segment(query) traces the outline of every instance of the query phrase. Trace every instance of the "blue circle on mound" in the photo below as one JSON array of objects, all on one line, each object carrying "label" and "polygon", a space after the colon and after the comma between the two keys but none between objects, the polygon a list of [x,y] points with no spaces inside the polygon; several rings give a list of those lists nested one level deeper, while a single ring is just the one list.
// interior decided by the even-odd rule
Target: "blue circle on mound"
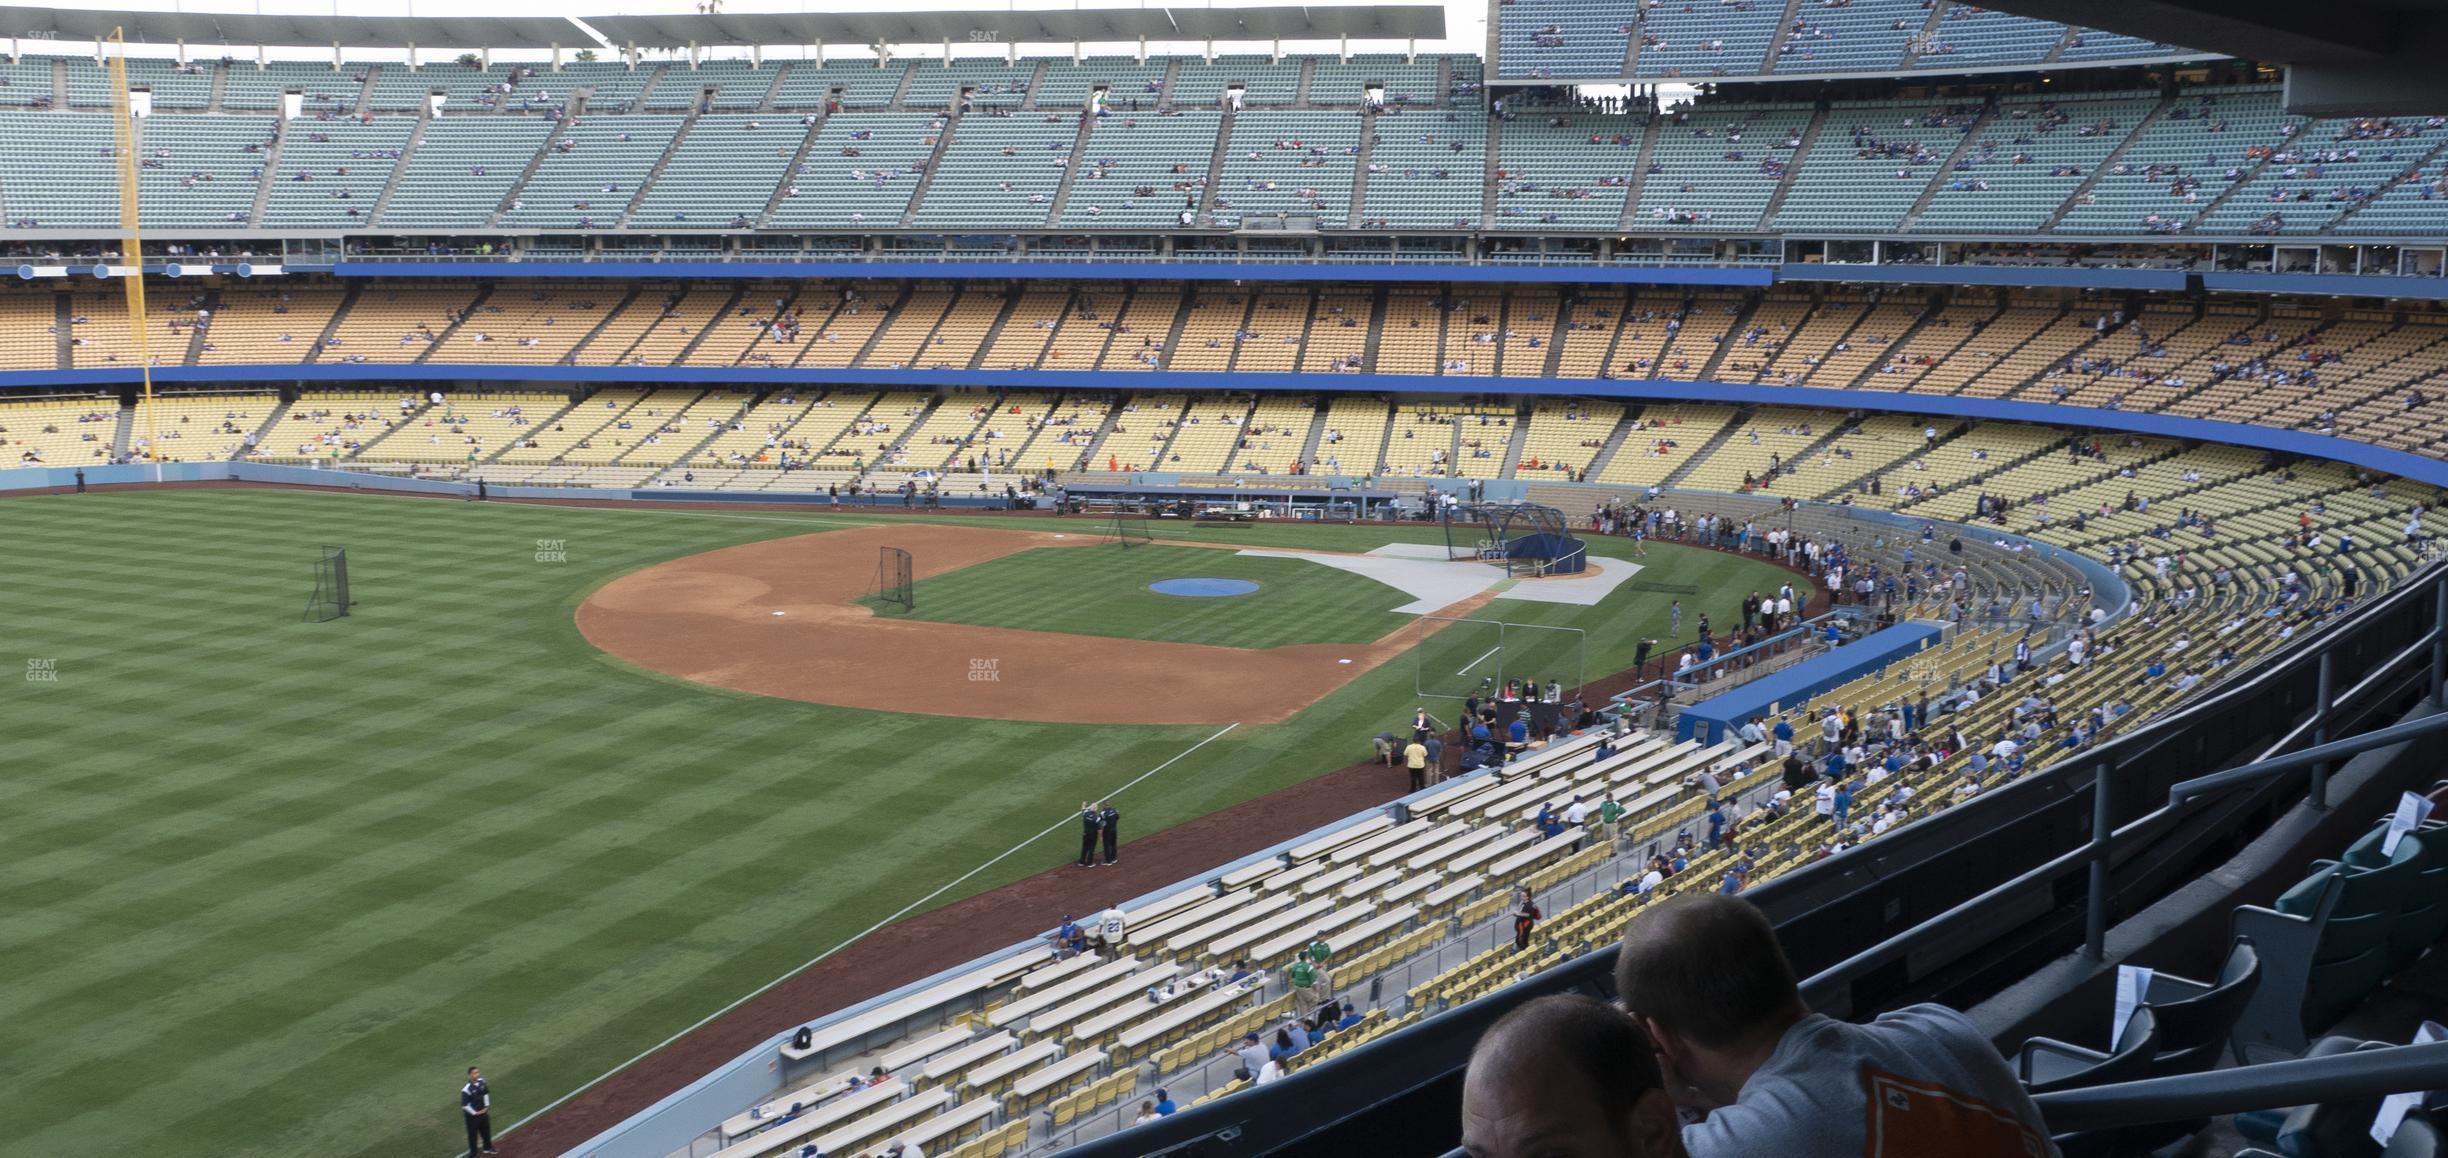
[{"label": "blue circle on mound", "polygon": [[1149,584],[1151,591],[1166,595],[1199,598],[1211,598],[1244,595],[1259,590],[1260,584],[1249,580],[1197,577],[1162,580]]}]

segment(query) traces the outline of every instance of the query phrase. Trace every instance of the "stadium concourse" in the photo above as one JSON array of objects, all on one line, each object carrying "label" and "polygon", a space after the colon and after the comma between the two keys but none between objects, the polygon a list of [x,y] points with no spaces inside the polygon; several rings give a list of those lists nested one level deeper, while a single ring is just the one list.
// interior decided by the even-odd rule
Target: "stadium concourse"
[{"label": "stadium concourse", "polygon": [[[1434,11],[1373,7],[1165,12],[1119,12],[392,18],[117,14],[139,44],[123,62],[53,39],[0,59],[0,223],[0,493],[280,487],[424,497],[407,520],[595,509],[740,521],[630,553],[538,598],[611,677],[715,714],[803,709],[892,742],[974,736],[996,767],[1123,780],[1122,759],[1245,737],[1277,779],[1125,846],[1127,869],[1044,873],[929,911],[916,887],[847,922],[911,904],[766,990],[688,994],[685,1018],[722,1011],[578,1090],[520,1091],[504,1148],[617,1158],[1443,1151],[1472,1038],[1541,991],[1615,997],[1614,946],[1709,894],[1756,901],[1829,1014],[1869,1017],[1927,997],[1973,1008],[1990,1043],[2104,1026],[2117,964],[2159,968],[2126,988],[2106,1051],[2037,1043],[2015,1059],[2033,1092],[2291,1063],[2329,1029],[2403,1039],[2408,1009],[2429,1016],[2448,902],[2426,754],[2358,738],[2447,706],[2448,604],[2437,533],[2448,455],[2448,114],[2297,112],[2288,67],[1945,0],[1666,4],[1504,0],[1489,5],[1487,55],[1451,50]],[[2211,1085],[2177,1111],[2040,1099],[2066,1154],[2136,1153],[2201,1132],[2280,1130],[2248,1111],[2370,1117],[2329,1087]],[[1565,520],[1586,575],[1509,560],[1503,509]],[[2372,1153],[2290,1124],[2283,1145],[2300,1158]],[[1250,600],[1244,611],[1187,612],[1183,576]],[[879,551],[898,551],[899,610],[872,601]],[[1723,712],[1756,679],[1782,696],[1745,721]],[[897,842],[879,801],[825,801]],[[1571,633],[1504,679],[1479,664]],[[660,816],[653,779],[617,803]],[[1327,719],[1349,751],[1305,750]],[[588,1041],[607,1063],[650,1042]],[[203,34],[264,39],[191,54]]]}]

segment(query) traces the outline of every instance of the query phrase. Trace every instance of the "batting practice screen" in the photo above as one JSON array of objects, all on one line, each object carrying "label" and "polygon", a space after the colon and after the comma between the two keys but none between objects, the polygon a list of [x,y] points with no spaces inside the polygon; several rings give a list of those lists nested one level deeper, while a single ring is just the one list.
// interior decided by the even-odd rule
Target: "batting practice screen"
[{"label": "batting practice screen", "polygon": [[1479,619],[1423,616],[1414,625],[1415,693],[1422,697],[1460,699],[1476,695],[1484,698],[1502,689],[1508,681],[1535,681],[1543,688],[1550,683],[1560,684],[1568,694],[1579,689],[1586,679],[1586,632],[1581,629]]},{"label": "batting practice screen", "polygon": [[879,559],[871,594],[882,610],[915,611],[912,555],[906,549],[883,547],[879,549]]},{"label": "batting practice screen", "polygon": [[322,622],[347,616],[351,603],[345,548],[325,545],[315,567],[315,584],[303,617],[309,621]]}]

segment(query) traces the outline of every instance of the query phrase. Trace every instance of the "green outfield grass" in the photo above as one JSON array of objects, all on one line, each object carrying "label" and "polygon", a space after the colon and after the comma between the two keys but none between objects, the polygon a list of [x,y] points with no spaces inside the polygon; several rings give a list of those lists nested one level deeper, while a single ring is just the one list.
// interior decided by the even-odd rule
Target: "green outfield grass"
[{"label": "green outfield grass", "polygon": [[[1403,592],[1369,578],[1302,560],[1157,544],[1128,547],[1110,544],[1086,548],[1042,548],[1013,554],[915,584],[916,618],[958,623],[1241,648],[1267,648],[1297,643],[1370,642],[1414,619],[1390,610],[1412,601]],[[1148,587],[1156,581],[1188,577],[1242,579],[1260,583],[1258,592],[1225,598],[1194,598],[1159,594]]]},{"label": "green outfield grass", "polygon": [[[577,635],[570,613],[593,587],[637,567],[742,542],[854,524],[850,516],[508,506],[303,492],[185,490],[0,500],[11,571],[0,663],[56,679],[10,679],[0,692],[11,757],[0,780],[0,972],[0,1112],[12,1154],[448,1155],[460,1146],[454,1091],[467,1064],[486,1067],[507,1124],[951,880],[1095,797],[1211,737],[1215,728],[1057,726],[880,714],[774,700],[690,685],[608,660]],[[1408,718],[1414,672],[1401,662],[1373,671],[1284,724],[1236,729],[1120,798],[1131,839],[1366,757],[1368,736]],[[1662,634],[1666,596],[1624,591],[1597,609],[1509,603],[1506,618],[1588,627],[1591,673],[1623,666],[1640,636]],[[1723,555],[1652,546],[1646,575],[1700,586],[1683,604],[1729,622],[1740,596],[1783,573]],[[1160,535],[1350,550],[1435,536],[1427,528],[1159,528]],[[346,545],[360,605],[348,620],[302,623],[318,544]],[[1010,859],[945,899],[1000,884],[1064,859],[1053,845]],[[1003,595],[1014,617],[1059,616],[1066,593],[1022,586]]]}]

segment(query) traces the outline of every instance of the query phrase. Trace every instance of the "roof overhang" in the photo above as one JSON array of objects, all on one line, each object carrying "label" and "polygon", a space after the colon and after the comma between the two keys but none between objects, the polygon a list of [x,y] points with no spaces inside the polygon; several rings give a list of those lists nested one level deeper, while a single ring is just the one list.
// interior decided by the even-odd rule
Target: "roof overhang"
[{"label": "roof overhang", "polygon": [[2000,10],[2212,50],[2249,60],[2283,64],[2288,68],[2286,103],[2289,111],[2309,115],[2427,115],[2448,113],[2448,42],[2448,0],[2325,0],[2318,4],[2273,0],[1986,0]]}]

